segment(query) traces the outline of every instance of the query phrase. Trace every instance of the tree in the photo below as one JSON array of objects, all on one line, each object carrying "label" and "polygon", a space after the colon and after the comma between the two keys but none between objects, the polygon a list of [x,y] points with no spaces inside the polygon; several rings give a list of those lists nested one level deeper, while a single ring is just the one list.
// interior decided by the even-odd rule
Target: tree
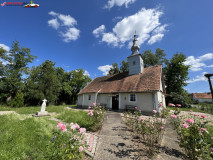
[{"label": "tree", "polygon": [[188,80],[188,74],[189,66],[184,64],[185,60],[186,62],[186,57],[184,54],[180,53],[181,54],[178,53],[174,54],[171,60],[166,62],[166,67],[164,68],[165,82],[166,87],[166,91],[169,95],[172,91],[173,92],[177,93],[182,94],[184,91],[183,87],[187,85],[186,80]]},{"label": "tree", "polygon": [[72,82],[71,73],[69,72],[65,72],[63,68],[59,67],[57,69],[56,67],[57,76],[60,82],[61,86],[58,99],[57,104],[64,104],[62,103],[71,104],[72,102]]},{"label": "tree", "polygon": [[59,93],[61,89],[61,86],[60,81],[57,76],[57,72],[54,66],[56,64],[51,61],[47,60],[39,66],[35,68],[36,67],[33,67],[30,75],[27,79],[26,86],[26,101],[31,105],[38,105],[41,103],[42,99],[46,98],[47,99],[49,104],[55,104],[58,99]]},{"label": "tree", "polygon": [[84,75],[85,71],[82,69],[76,69],[78,70],[74,70],[70,72],[69,71],[71,81],[72,93],[71,100],[72,98],[72,104],[76,104],[76,99],[77,101],[78,94],[82,88],[83,89],[91,80],[87,75]]},{"label": "tree", "polygon": [[108,73],[108,75],[111,75],[119,73],[118,63],[117,65],[117,63],[113,63],[111,68],[110,69]]},{"label": "tree", "polygon": [[157,48],[154,55],[154,52],[153,54],[151,50],[147,50],[143,52],[142,57],[144,64],[145,69],[147,67],[153,66],[161,64],[165,64],[167,60],[166,58],[166,54],[163,52],[165,51],[159,48]]},{"label": "tree", "polygon": [[[3,87],[0,87],[1,100],[4,101],[8,98],[10,97],[13,99],[16,95],[18,91],[19,90],[23,88],[23,84],[24,80],[23,75],[27,75],[29,72],[28,64],[33,62],[34,58],[36,57],[30,54],[31,50],[29,48],[21,47],[18,41],[14,41],[12,44],[11,50],[7,53],[1,49],[0,53],[1,57],[2,58],[8,62],[4,65],[2,62],[0,69],[1,67],[1,85],[3,85]],[[3,72],[2,73],[2,68],[5,71]]]},{"label": "tree", "polygon": [[120,72],[127,72],[128,70],[128,61],[127,63],[124,59],[121,63],[120,70]]}]

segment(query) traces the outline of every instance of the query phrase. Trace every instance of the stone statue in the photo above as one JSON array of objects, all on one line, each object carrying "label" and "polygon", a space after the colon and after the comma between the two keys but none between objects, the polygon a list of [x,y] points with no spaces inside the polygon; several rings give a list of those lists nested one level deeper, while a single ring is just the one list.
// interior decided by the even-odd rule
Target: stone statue
[{"label": "stone statue", "polygon": [[45,99],[43,100],[41,101],[43,101],[40,112],[36,112],[35,116],[34,114],[33,116],[39,117],[44,116],[49,116],[50,115],[46,110],[46,104],[47,100]]},{"label": "stone statue", "polygon": [[42,100],[43,102],[41,108],[41,112],[45,112],[46,108],[46,104],[47,100],[46,99]]}]

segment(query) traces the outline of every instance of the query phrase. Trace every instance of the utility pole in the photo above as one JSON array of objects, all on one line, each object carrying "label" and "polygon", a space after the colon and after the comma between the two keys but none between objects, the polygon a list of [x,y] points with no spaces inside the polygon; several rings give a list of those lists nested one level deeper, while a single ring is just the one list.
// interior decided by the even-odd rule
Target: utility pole
[{"label": "utility pole", "polygon": [[211,82],[211,76],[213,76],[213,74],[206,74],[203,76],[207,77],[209,82],[211,94],[212,96],[212,104],[213,102],[213,90]]}]

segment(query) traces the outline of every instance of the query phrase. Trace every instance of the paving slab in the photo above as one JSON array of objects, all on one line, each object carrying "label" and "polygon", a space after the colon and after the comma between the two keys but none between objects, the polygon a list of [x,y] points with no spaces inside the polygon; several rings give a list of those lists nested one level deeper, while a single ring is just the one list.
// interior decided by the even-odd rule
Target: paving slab
[{"label": "paving slab", "polygon": [[125,124],[123,122],[121,117],[121,113],[110,111],[106,113],[103,124],[102,129],[100,133],[96,151],[95,153],[94,160],[117,160],[121,159],[125,160],[134,159],[138,159],[137,149],[136,151],[134,148],[134,143],[132,140],[132,136]]}]

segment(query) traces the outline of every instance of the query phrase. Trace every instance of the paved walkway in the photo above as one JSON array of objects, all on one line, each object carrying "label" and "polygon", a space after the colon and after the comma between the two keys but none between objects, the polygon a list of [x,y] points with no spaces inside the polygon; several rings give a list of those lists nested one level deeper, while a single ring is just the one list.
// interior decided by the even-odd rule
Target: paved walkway
[{"label": "paved walkway", "polygon": [[96,151],[95,153],[94,160],[118,160],[123,159],[121,160],[134,159],[138,159],[137,156],[137,150],[134,149],[134,143],[132,140],[132,136],[130,132],[128,130],[125,124],[122,122],[121,113],[115,112],[110,111],[105,114],[105,116],[101,132],[100,133]]},{"label": "paved walkway", "polygon": [[154,159],[161,160],[179,160],[184,158],[184,156],[180,147],[179,146],[177,136],[176,130],[175,132],[173,125],[171,123],[171,118],[168,118],[166,122],[164,134],[162,140],[160,149],[161,153],[157,155],[158,156]]}]

